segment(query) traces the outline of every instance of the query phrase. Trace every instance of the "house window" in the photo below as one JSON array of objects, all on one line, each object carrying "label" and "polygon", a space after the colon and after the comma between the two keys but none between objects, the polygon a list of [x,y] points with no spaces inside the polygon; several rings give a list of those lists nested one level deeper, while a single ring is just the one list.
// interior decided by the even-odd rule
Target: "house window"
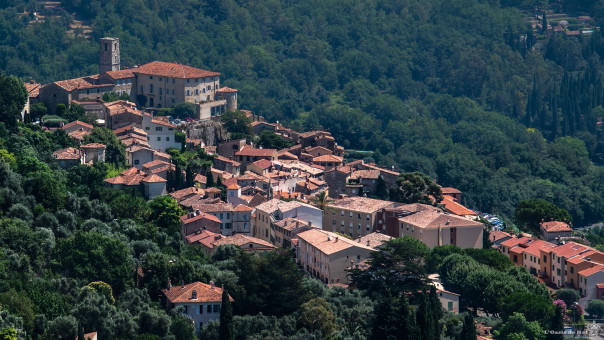
[{"label": "house window", "polygon": [[360,219],[361,219],[361,214],[359,213],[357,218]]},{"label": "house window", "polygon": [[171,101],[174,105],[175,102],[175,99],[173,98],[172,97]]},{"label": "house window", "polygon": [[134,164],[137,165],[139,164],[139,160],[134,160]]},{"label": "house window", "polygon": [[343,219],[341,222],[341,226],[344,226],[345,223]]},{"label": "house window", "polygon": [[349,213],[349,217],[353,217],[353,213],[351,210]]},{"label": "house window", "polygon": [[195,89],[195,95],[198,95],[199,94],[199,90],[197,89]]},{"label": "house window", "polygon": [[214,305],[213,308],[213,312],[216,313],[220,313],[220,305]]},{"label": "house window", "polygon": [[366,220],[369,221],[370,220],[370,216],[368,213],[366,216]]},{"label": "house window", "polygon": [[187,90],[186,93],[187,96],[190,96],[190,90]]},{"label": "house window", "polygon": [[344,211],[342,210],[341,212],[341,216],[344,216]]},{"label": "house window", "polygon": [[361,224],[358,224],[357,228],[360,232],[361,228]]},{"label": "house window", "polygon": [[157,137],[157,141],[161,141],[161,137]]},{"label": "house window", "polygon": [[514,255],[513,258],[514,258],[514,262],[517,262],[517,255]]},{"label": "house window", "polygon": [[334,225],[336,224],[336,220],[334,218],[332,221],[333,226]]},{"label": "house window", "polygon": [[184,307],[184,314],[188,314],[188,306],[186,305],[182,306]]},{"label": "house window", "polygon": [[174,85],[175,83],[175,79],[173,77],[172,82]]},{"label": "house window", "polygon": [[162,95],[163,94],[163,90],[160,86],[159,90],[159,94]]},{"label": "house window", "polygon": [[190,83],[190,79],[186,79],[186,83]]},{"label": "house window", "polygon": [[574,267],[570,267],[570,273],[573,274],[574,272]]},{"label": "house window", "polygon": [[158,131],[162,131],[163,129],[163,127],[156,127],[155,130]]},{"label": "house window", "polygon": [[197,306],[198,314],[203,314],[203,305],[199,305]]},{"label": "house window", "polygon": [[144,129],[149,130],[150,130],[150,127],[148,126]]},{"label": "house window", "polygon": [[212,305],[207,305],[207,313],[210,314],[212,313]]},{"label": "house window", "polygon": [[170,137],[166,137],[166,139],[165,137],[166,141],[170,141]]},{"label": "house window", "polygon": [[452,311],[453,309],[453,302],[449,301],[447,304],[447,307],[448,311]]},{"label": "house window", "polygon": [[150,91],[150,93],[153,93],[154,92],[154,88],[153,84],[151,84],[149,85]]}]

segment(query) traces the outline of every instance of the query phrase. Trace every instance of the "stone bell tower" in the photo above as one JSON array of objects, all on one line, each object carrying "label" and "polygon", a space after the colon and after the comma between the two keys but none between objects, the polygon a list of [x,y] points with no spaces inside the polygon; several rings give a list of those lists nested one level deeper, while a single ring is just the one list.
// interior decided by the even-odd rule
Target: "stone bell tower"
[{"label": "stone bell tower", "polygon": [[99,62],[99,66],[100,74],[111,71],[115,71],[120,70],[120,59],[119,38],[101,38],[100,41]]}]

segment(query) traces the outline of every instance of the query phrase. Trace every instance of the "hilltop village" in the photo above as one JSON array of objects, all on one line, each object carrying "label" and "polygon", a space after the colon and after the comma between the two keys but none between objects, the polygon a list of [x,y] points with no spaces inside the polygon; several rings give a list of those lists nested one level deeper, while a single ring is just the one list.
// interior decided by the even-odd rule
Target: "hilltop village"
[{"label": "hilltop village", "polygon": [[[604,253],[574,241],[572,227],[565,221],[541,221],[539,234],[505,233],[499,222],[485,219],[483,214],[463,206],[463,192],[451,187],[441,187],[429,179],[419,185],[419,192],[409,197],[407,184],[413,182],[398,171],[358,159],[346,159],[344,150],[328,131],[296,131],[276,122],[267,122],[263,117],[238,107],[238,90],[221,85],[221,74],[175,63],[156,61],[130,68],[121,68],[119,38],[100,39],[99,74],[45,84],[25,83],[29,98],[21,117],[23,121],[35,121],[48,131],[63,130],[76,146],[53,150],[52,157],[58,167],[64,169],[104,162],[115,156],[116,146],[88,141],[98,128],[106,128],[125,151],[124,167],[102,181],[105,187],[138,195],[149,201],[166,200],[174,203],[180,211],[180,243],[194,246],[207,255],[213,255],[222,245],[234,245],[251,255],[265,254],[283,249],[291,253],[302,272],[329,287],[349,287],[352,272],[360,273],[371,267],[371,255],[394,239],[408,236],[429,247],[456,246],[463,250],[493,248],[553,290],[572,287],[581,297],[579,303],[584,309],[591,300],[603,298],[601,284],[604,280]],[[161,291],[168,310],[182,305],[198,331],[210,321],[219,321],[224,298],[223,289],[211,281],[173,282],[169,279]],[[431,278],[443,310],[453,313],[460,312],[461,291],[447,291],[436,273]],[[179,119],[164,114],[187,102],[190,109],[188,117]],[[56,127],[32,116],[33,110],[43,104],[47,111],[46,121],[57,120]],[[66,111],[79,113],[89,121],[64,119]],[[152,274],[140,266],[136,270],[137,283]],[[484,336],[490,335],[489,326],[476,324]]]}]

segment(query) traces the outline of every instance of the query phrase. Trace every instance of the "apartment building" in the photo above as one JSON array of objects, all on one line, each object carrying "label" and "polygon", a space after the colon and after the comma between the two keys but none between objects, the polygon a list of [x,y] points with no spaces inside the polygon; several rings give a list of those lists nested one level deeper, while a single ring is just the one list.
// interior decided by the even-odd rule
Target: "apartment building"
[{"label": "apartment building", "polygon": [[350,240],[337,234],[322,230],[312,229],[298,234],[298,246],[296,252],[297,261],[308,274],[313,277],[318,279],[327,284],[342,283],[346,284],[350,282],[348,274],[345,270],[352,268],[368,258],[370,254],[374,249],[362,243]]},{"label": "apartment building", "polygon": [[283,245],[284,239],[275,232],[275,223],[288,218],[295,218],[301,221],[304,221],[317,228],[321,228],[322,224],[322,211],[311,205],[296,201],[287,202],[279,199],[273,199],[256,206],[255,215],[253,219],[254,236],[269,242],[274,245],[279,246]]},{"label": "apartment building", "polygon": [[376,216],[379,211],[385,208],[394,207],[397,203],[363,197],[350,197],[336,200],[330,204],[323,217],[323,229],[326,230],[343,233],[355,238],[361,237],[379,229]]}]

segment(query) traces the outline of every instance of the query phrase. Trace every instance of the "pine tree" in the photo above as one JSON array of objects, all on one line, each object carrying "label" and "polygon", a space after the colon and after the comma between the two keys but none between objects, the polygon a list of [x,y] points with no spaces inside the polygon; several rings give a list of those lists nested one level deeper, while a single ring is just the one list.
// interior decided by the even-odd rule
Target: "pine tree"
[{"label": "pine tree", "polygon": [[464,318],[463,327],[459,337],[460,339],[469,340],[475,340],[477,339],[476,330],[474,319],[472,315],[469,312],[465,314]]},{"label": "pine tree", "polygon": [[231,301],[226,289],[225,289],[223,285],[222,301],[222,305],[220,315],[219,340],[230,340],[234,339],[233,322],[233,309]]},{"label": "pine tree", "polygon": [[545,12],[543,12],[542,19],[542,33],[545,33],[547,30],[547,18]]}]

